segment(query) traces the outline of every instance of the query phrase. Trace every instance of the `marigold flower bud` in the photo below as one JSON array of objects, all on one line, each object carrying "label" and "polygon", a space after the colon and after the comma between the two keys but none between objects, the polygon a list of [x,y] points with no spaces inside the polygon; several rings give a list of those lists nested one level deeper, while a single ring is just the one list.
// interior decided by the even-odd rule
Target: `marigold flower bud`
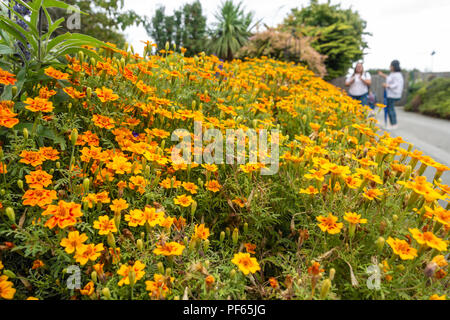
[{"label": "marigold flower bud", "polygon": [[235,278],[236,274],[236,270],[234,269],[233,268],[230,272],[230,278],[233,279]]},{"label": "marigold flower bud", "polygon": [[379,252],[380,251],[383,249],[385,243],[385,239],[383,237],[379,237],[376,241],[376,245]]},{"label": "marigold flower bud", "polygon": [[219,237],[220,242],[223,242],[225,238],[225,233],[223,230],[220,234],[220,239]]},{"label": "marigold flower bud", "polygon": [[322,283],[322,285],[320,295],[320,299],[325,299],[327,296],[331,287],[331,280],[329,279],[325,279]]},{"label": "marigold flower bud", "polygon": [[237,228],[236,227],[233,231],[232,238],[233,243],[235,246],[238,242],[239,232]]},{"label": "marigold flower bud", "polygon": [[27,128],[24,128],[23,131],[23,135],[26,140],[29,138],[29,132]]},{"label": "marigold flower bud", "polygon": [[5,275],[9,278],[11,279],[15,279],[16,277],[15,273],[14,273],[10,270],[4,270],[3,273]]},{"label": "marigold flower bud", "polygon": [[90,182],[89,178],[85,178],[83,181],[83,189],[85,193],[88,193],[90,184]]},{"label": "marigold flower bud", "polygon": [[210,261],[208,260],[207,259],[204,263],[206,268],[209,268],[210,266]]},{"label": "marigold flower bud", "polygon": [[332,282],[333,281],[336,271],[334,268],[331,268],[329,274],[329,278]]},{"label": "marigold flower bud", "polygon": [[137,245],[138,250],[142,251],[143,249],[143,243],[142,239],[138,239],[136,242],[136,247]]},{"label": "marigold flower bud", "polygon": [[167,277],[171,276],[172,270],[171,268],[166,268],[166,276],[169,276]]},{"label": "marigold flower bud", "polygon": [[17,182],[18,187],[22,190],[23,190],[23,180],[20,180],[20,178]]},{"label": "marigold flower bud", "polygon": [[135,286],[134,285],[136,281],[136,274],[134,270],[130,270],[128,274],[129,281],[131,286]]},{"label": "marigold flower bud", "polygon": [[0,195],[5,195],[6,194],[6,190],[5,189],[1,189],[0,191]]},{"label": "marigold flower bud", "polygon": [[87,97],[90,99],[92,95],[92,88],[88,87],[86,90]]},{"label": "marigold flower bud", "polygon": [[170,43],[167,41],[165,45],[165,49],[167,52],[170,48]]},{"label": "marigold flower bud", "polygon": [[191,214],[193,217],[196,211],[197,207],[198,204],[197,201],[194,200],[192,204],[191,205]]},{"label": "marigold flower bud", "polygon": [[102,289],[102,293],[103,295],[106,299],[110,299],[111,297],[110,289],[106,287]]},{"label": "marigold flower bud", "polygon": [[11,222],[15,223],[15,213],[13,208],[9,207],[8,207],[5,212],[7,216]]},{"label": "marigold flower bud", "polygon": [[16,97],[18,90],[19,89],[15,86],[13,86],[11,91],[13,99],[15,97]]},{"label": "marigold flower bud", "polygon": [[244,228],[243,226],[244,233],[247,233],[248,231],[248,223],[246,223],[248,222],[244,223]]},{"label": "marigold flower bud", "polygon": [[74,146],[76,144],[78,137],[78,131],[77,129],[73,129],[71,135],[70,140],[71,138],[71,142]]},{"label": "marigold flower bud", "polygon": [[96,270],[92,271],[91,276],[91,280],[95,283],[97,283],[98,277],[98,275],[96,271],[94,271]]},{"label": "marigold flower bud", "polygon": [[114,233],[109,233],[107,237],[107,242],[110,247],[115,248],[116,246],[115,242],[115,238],[113,234]]},{"label": "marigold flower bud", "polygon": [[395,222],[397,222],[399,218],[398,215],[394,214],[392,217],[392,220]]},{"label": "marigold flower bud", "polygon": [[162,262],[158,262],[157,266],[158,270],[158,271],[160,274],[164,274],[164,266]]},{"label": "marigold flower bud", "polygon": [[55,165],[57,169],[60,169],[61,165],[59,161],[58,162],[57,161]]},{"label": "marigold flower bud", "polygon": [[207,238],[203,243],[203,247],[204,253],[205,251],[206,253],[209,248],[210,242]]}]

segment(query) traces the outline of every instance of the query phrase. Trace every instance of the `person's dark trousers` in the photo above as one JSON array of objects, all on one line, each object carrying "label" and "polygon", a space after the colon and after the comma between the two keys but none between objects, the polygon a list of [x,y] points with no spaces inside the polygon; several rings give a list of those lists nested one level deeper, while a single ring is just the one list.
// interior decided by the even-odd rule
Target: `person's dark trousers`
[{"label": "person's dark trousers", "polygon": [[361,101],[361,102],[363,106],[367,106],[368,104],[368,94],[365,94],[361,96],[351,96],[352,98],[356,100]]},{"label": "person's dark trousers", "polygon": [[387,106],[386,108],[387,112],[391,125],[396,125],[397,123],[397,118],[395,108],[395,103],[401,99],[399,99],[387,98]]}]

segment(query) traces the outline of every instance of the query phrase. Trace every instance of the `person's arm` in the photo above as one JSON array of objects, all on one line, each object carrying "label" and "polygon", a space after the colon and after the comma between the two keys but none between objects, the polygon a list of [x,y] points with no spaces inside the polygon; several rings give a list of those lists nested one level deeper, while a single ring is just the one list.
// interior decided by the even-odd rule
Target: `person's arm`
[{"label": "person's arm", "polygon": [[398,87],[399,87],[400,83],[398,82],[400,82],[398,78],[394,76],[393,76],[389,78],[386,84],[386,88],[395,89]]},{"label": "person's arm", "polygon": [[370,87],[371,85],[371,78],[370,76],[366,78],[366,79],[362,77],[361,78],[362,82],[367,86]]},{"label": "person's arm", "polygon": [[347,87],[352,85],[355,81],[355,79],[354,75],[352,76],[347,78],[345,84]]},{"label": "person's arm", "polygon": [[378,75],[384,78],[385,80],[388,76],[381,71],[378,71]]}]

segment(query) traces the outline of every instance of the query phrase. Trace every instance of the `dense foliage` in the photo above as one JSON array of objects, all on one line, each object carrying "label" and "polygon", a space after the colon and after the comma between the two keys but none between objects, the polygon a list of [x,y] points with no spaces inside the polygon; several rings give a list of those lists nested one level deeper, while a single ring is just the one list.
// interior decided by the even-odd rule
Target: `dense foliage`
[{"label": "dense foliage", "polygon": [[[181,48],[175,52],[166,47],[155,55],[150,55],[152,44],[148,43],[143,56],[105,44],[99,49],[80,45],[79,52],[60,55],[47,50],[52,59],[41,65],[39,81],[28,82],[27,65],[19,65],[2,56],[0,71],[0,85],[4,93],[0,101],[0,299],[384,299],[444,299],[449,288],[448,263],[448,245],[450,226],[449,198],[450,188],[439,179],[448,168],[409,146],[405,150],[403,138],[377,134],[376,120],[368,117],[369,110],[304,67],[266,58],[222,62],[215,56],[185,57]],[[212,144],[218,146],[221,140],[207,139],[207,130],[214,128],[218,135],[232,129],[254,130],[271,142],[271,150],[279,150],[280,169],[273,175],[261,175],[265,150],[259,150],[257,160],[250,162],[254,154],[239,153],[245,163],[205,163]],[[175,162],[172,152],[180,137],[200,139],[200,145],[188,143],[191,154],[204,160],[187,164]],[[252,138],[231,140],[233,147],[250,147]],[[29,8],[32,17],[38,12],[40,0],[34,0]],[[426,181],[425,170],[435,175],[433,181]],[[196,132],[195,122],[201,121],[203,131]]]},{"label": "dense foliage", "polygon": [[364,36],[369,34],[365,32],[366,22],[359,15],[359,14],[351,9],[345,9],[341,8],[340,4],[332,5],[329,2],[320,4],[317,0],[311,0],[309,5],[300,9],[293,9],[291,13],[284,21],[283,25],[288,29],[295,27],[300,32],[315,39],[311,45],[321,54],[327,56],[326,64],[328,73],[327,79],[333,79],[345,75],[354,62],[363,58],[364,50],[368,47],[366,42]]},{"label": "dense foliage", "polygon": [[417,84],[416,90],[411,96],[405,108],[407,110],[417,112],[446,119],[450,119],[450,79],[446,78],[435,78],[433,80]]}]

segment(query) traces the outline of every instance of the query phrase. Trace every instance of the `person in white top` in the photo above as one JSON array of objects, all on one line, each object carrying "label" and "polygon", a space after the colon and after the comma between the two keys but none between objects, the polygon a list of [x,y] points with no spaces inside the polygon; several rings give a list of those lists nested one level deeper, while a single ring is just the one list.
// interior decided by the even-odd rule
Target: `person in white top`
[{"label": "person in white top", "polygon": [[370,73],[364,72],[363,63],[357,63],[355,68],[353,74],[349,74],[346,79],[345,85],[350,88],[348,90],[349,94],[353,99],[361,101],[362,105],[368,105],[368,98],[369,88],[371,84],[371,78]]},{"label": "person in white top", "polygon": [[387,96],[387,104],[386,108],[389,119],[391,125],[390,129],[398,129],[397,118],[395,108],[395,103],[399,101],[402,97],[404,86],[404,79],[401,71],[400,64],[399,60],[393,60],[390,66],[391,74],[387,75],[380,71],[377,73],[381,76],[386,79],[386,83],[383,85],[386,90]]}]

